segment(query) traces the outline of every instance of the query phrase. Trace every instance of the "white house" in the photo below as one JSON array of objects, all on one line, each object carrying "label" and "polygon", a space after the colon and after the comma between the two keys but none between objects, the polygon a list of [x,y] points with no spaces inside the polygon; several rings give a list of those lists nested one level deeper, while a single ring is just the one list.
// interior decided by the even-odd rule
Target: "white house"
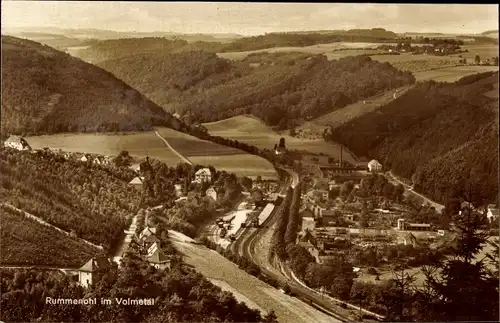
[{"label": "white house", "polygon": [[147,257],[146,255],[146,260],[154,267],[158,269],[170,269],[170,260],[158,246],[159,245],[155,242],[149,247]]},{"label": "white house", "polygon": [[141,189],[143,185],[144,179],[146,178],[142,177],[136,177],[130,181],[129,184],[138,189]]},{"label": "white house", "polygon": [[156,228],[155,228],[148,227],[144,228],[142,232],[141,232],[139,236],[139,240],[141,240],[141,241],[147,237],[152,235],[156,234]]},{"label": "white house", "polygon": [[370,172],[377,172],[382,170],[382,164],[381,164],[376,160],[371,160],[368,164],[368,168]]},{"label": "white house", "polygon": [[217,192],[213,186],[209,188],[206,191],[206,195],[211,198],[215,201],[217,201]]},{"label": "white house", "polygon": [[210,182],[211,182],[212,178],[212,176],[211,172],[209,168],[200,168],[195,174],[195,179],[194,181],[199,183]]},{"label": "white house", "polygon": [[80,161],[85,162],[89,161],[91,157],[89,154],[84,154],[80,159]]},{"label": "white house", "polygon": [[4,143],[4,147],[11,148],[13,148],[21,151],[26,150],[31,150],[31,148],[25,139],[20,136],[11,135]]}]

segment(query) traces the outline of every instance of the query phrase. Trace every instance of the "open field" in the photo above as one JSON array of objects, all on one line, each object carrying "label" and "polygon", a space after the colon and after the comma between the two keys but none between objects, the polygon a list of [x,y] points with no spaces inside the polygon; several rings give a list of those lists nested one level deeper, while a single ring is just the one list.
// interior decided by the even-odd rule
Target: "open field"
[{"label": "open field", "polygon": [[223,282],[224,289],[233,289],[238,291],[238,295],[250,300],[249,306],[261,308],[264,312],[275,311],[279,322],[305,322],[336,322],[336,320],[317,310],[293,297],[284,294],[254,277],[248,274],[237,266],[216,252],[200,245],[196,245],[184,242],[180,237],[169,230],[169,235],[174,246],[178,250],[184,255],[184,262],[193,267],[211,281]]},{"label": "open field", "polygon": [[272,164],[264,158],[249,154],[240,154],[236,155],[208,156],[199,156],[189,157],[189,159],[193,164],[210,165],[214,166],[218,170],[224,170],[235,174],[238,176],[247,176],[251,178],[256,178],[259,174],[264,179],[277,179],[277,174]]},{"label": "open field", "polygon": [[366,113],[371,112],[388,103],[394,99],[394,96],[398,97],[412,87],[408,86],[393,90],[380,95],[374,96],[365,100],[356,102],[345,107],[334,111],[325,115],[309,121],[307,121],[296,129],[298,137],[316,137],[321,138],[324,129],[329,125],[333,126],[334,128]]},{"label": "open field", "polygon": [[440,82],[454,82],[465,76],[481,73],[499,70],[498,66],[458,66],[456,67],[448,67],[435,70],[424,71],[420,72],[414,73],[415,78],[419,81],[433,80]]},{"label": "open field", "polygon": [[[241,60],[250,54],[266,52],[270,53],[293,52],[297,52],[315,54],[325,54],[330,59],[337,59],[341,57],[352,56],[368,53],[369,54],[381,53],[381,51],[374,49],[384,44],[380,43],[356,42],[333,42],[335,43],[320,44],[302,47],[277,47],[258,50],[239,52],[234,52],[218,53],[217,55],[224,58],[234,60]],[[384,43],[387,45],[396,45],[396,43]]]},{"label": "open field", "polygon": [[175,165],[181,162],[181,159],[170,150],[165,145],[151,130],[150,132],[123,134],[62,134],[26,137],[26,139],[32,148],[36,149],[46,147],[71,152],[77,152],[107,155],[117,155],[123,150],[127,150],[132,157],[142,157],[149,156],[160,160],[170,165]]},{"label": "open field", "polygon": [[494,57],[499,56],[498,52],[499,50],[499,45],[488,44],[482,45],[466,44],[461,47],[469,51],[468,52],[455,55],[451,56],[456,56],[460,55],[468,60],[472,60],[473,61],[476,55],[480,56],[481,60],[490,59]]},{"label": "open field", "polygon": [[217,156],[230,155],[247,154],[247,153],[238,149],[221,145],[208,141],[202,140],[184,133],[165,127],[156,127],[161,136],[167,140],[174,149],[184,156],[189,158],[193,156]]},{"label": "open field", "polygon": [[[210,123],[204,124],[210,134],[236,140],[250,144],[262,149],[273,149],[274,145],[278,144],[280,137],[285,138],[285,145],[290,149],[305,150],[314,153],[322,153],[337,158],[340,156],[340,145],[326,142],[322,139],[309,139],[297,138],[284,134],[280,135],[274,131],[257,118],[246,115],[242,115]],[[344,160],[351,162],[357,161],[351,154],[344,150],[343,155]]]},{"label": "open field", "polygon": [[[37,149],[46,147],[54,149],[60,149],[64,151],[88,153],[107,155],[118,155],[122,150],[126,150],[135,158],[141,158],[148,156],[162,161],[172,167],[183,161],[152,131],[147,132],[126,134],[63,134],[25,137],[32,148]],[[159,132],[168,140],[172,147],[195,164],[213,165],[216,169],[234,173],[238,176],[250,176],[255,177],[260,175],[264,178],[276,179],[277,175],[271,163],[263,158],[232,148],[201,140],[195,137],[166,128],[158,128]]]}]

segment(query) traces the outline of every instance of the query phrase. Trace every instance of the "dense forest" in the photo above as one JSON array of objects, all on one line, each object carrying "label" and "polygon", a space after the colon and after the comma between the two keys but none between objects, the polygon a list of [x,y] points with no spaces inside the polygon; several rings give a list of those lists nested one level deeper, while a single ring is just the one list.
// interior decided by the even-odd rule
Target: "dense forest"
[{"label": "dense forest", "polygon": [[396,175],[413,180],[415,190],[424,193],[432,199],[444,204],[448,198],[458,195],[466,182],[478,192],[477,203],[493,203],[496,199],[498,191],[498,99],[484,95],[493,90],[498,80],[498,71],[465,77],[454,83],[438,83],[430,81],[419,84],[402,96],[377,110],[366,114],[326,133],[326,139],[335,141],[347,146],[358,156],[366,156],[378,159],[387,170],[392,170]]},{"label": "dense forest", "polygon": [[2,36],[2,133],[24,134],[87,131],[120,131],[149,129],[154,125],[172,126],[174,119],[160,107],[114,76],[98,67],[47,46],[31,41],[8,36]]},{"label": "dense forest", "polygon": [[311,55],[299,53],[262,53],[252,54],[241,61],[235,62],[220,58],[215,53],[201,52],[168,53],[149,53],[101,62],[99,65],[142,92],[153,101],[170,111],[180,113],[186,123],[208,122],[243,114],[252,114],[262,119],[268,124],[285,128],[300,120],[317,117],[367,97],[401,86],[414,83],[415,79],[410,73],[400,71],[388,64],[374,61],[369,57],[349,57],[330,61],[323,55]]},{"label": "dense forest", "polygon": [[133,171],[127,168],[119,169],[112,167],[104,167],[78,161],[66,160],[53,154],[34,154],[27,152],[21,152],[11,149],[0,149],[0,171],[2,175],[0,181],[0,196],[2,201],[37,217],[65,231],[103,247],[105,252],[119,240],[130,219],[138,210],[141,199],[141,194],[127,183],[134,177]]}]

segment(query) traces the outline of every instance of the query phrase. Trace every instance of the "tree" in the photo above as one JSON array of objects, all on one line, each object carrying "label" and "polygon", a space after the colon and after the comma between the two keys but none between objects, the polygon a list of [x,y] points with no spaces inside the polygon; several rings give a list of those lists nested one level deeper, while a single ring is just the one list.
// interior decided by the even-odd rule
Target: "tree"
[{"label": "tree", "polygon": [[277,146],[281,147],[285,147],[285,138],[281,137],[279,141],[279,145]]},{"label": "tree", "polygon": [[475,64],[480,64],[480,60],[481,62],[480,58],[480,57],[481,56],[477,55],[475,57]]},{"label": "tree", "polygon": [[132,162],[132,158],[129,154],[129,152],[124,150],[125,151],[121,151],[117,157],[115,158],[115,162],[116,166],[123,167],[128,167],[130,166]]},{"label": "tree", "polygon": [[240,184],[246,191],[250,191],[252,188],[253,182],[251,178],[245,176],[245,177],[240,178]]},{"label": "tree", "polygon": [[295,127],[293,127],[289,129],[289,136],[294,137],[296,136],[296,131]]},{"label": "tree", "polygon": [[499,64],[499,57],[497,56],[493,58],[493,64],[496,66],[500,65]]}]

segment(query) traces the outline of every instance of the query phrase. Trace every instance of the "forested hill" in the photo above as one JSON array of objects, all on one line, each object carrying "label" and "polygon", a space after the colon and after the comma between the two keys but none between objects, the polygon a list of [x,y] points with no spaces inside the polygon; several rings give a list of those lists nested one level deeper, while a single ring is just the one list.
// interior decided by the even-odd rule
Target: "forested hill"
[{"label": "forested hill", "polygon": [[331,134],[330,139],[348,146],[356,155],[379,159],[386,169],[391,169],[395,174],[409,179],[413,179],[416,191],[424,193],[438,202],[445,203],[448,197],[456,195],[469,183],[473,186],[478,200],[483,199],[491,203],[495,202],[498,190],[498,71],[465,77],[452,84],[429,82],[421,83],[402,96],[376,111],[368,113],[335,129]]},{"label": "forested hill", "polygon": [[2,133],[7,134],[49,133],[71,131],[106,131],[147,129],[154,125],[172,126],[176,121],[170,114],[122,81],[102,69],[47,46],[31,41],[2,35]]},{"label": "forested hill", "polygon": [[143,54],[99,63],[99,65],[142,92],[155,102],[171,112],[177,112],[184,116],[188,115],[187,122],[208,122],[243,114],[252,114],[260,118],[270,125],[278,125],[282,128],[288,127],[295,121],[320,116],[351,103],[397,87],[413,83],[416,79],[409,73],[401,72],[389,64],[375,61],[368,57],[349,57],[338,60],[328,61],[324,55],[312,55],[301,53],[265,53],[251,54],[242,61],[234,62],[219,57],[212,53],[191,51],[165,54],[155,53]]}]

